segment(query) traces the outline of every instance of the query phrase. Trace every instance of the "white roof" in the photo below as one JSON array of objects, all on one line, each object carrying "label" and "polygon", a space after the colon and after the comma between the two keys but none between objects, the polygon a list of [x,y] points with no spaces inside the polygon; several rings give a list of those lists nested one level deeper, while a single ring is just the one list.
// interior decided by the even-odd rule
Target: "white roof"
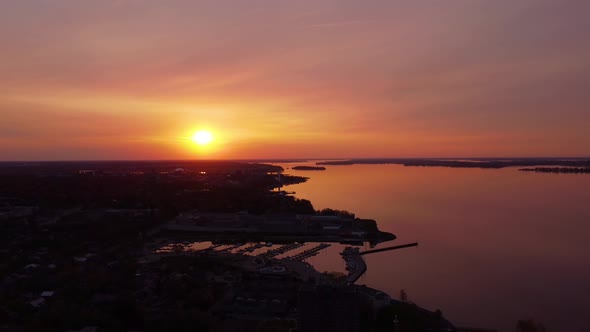
[{"label": "white roof", "polygon": [[38,307],[44,303],[45,302],[44,298],[40,297],[42,298],[39,298],[30,302],[30,304],[34,307]]}]

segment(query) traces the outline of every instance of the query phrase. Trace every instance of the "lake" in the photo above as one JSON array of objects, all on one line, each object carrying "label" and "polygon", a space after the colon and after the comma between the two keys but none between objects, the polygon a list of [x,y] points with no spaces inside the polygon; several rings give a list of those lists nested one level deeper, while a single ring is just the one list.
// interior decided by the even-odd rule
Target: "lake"
[{"label": "lake", "polygon": [[[514,331],[517,320],[530,318],[542,323],[550,331],[589,331],[586,317],[590,302],[590,175],[558,174],[545,174],[519,171],[515,168],[497,169],[473,169],[430,167],[406,167],[399,165],[373,165],[327,166],[327,171],[296,171],[288,168],[299,164],[281,164],[286,169],[286,173],[311,177],[308,182],[287,187],[287,191],[295,191],[298,198],[310,199],[316,209],[331,208],[352,211],[359,217],[377,220],[380,229],[398,235],[397,240],[377,246],[380,247],[419,241],[419,247],[367,255],[368,272],[357,283],[380,289],[398,299],[401,288],[405,290],[410,300],[428,309],[441,309],[445,317],[457,325]],[[343,268],[342,259],[333,251],[310,259],[318,269],[336,271]]]}]

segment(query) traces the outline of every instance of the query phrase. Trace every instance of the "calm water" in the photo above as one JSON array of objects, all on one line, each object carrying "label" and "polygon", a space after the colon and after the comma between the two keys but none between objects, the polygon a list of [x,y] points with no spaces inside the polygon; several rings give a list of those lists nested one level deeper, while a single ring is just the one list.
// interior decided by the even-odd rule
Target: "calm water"
[{"label": "calm water", "polygon": [[[311,178],[307,183],[291,186],[286,189],[296,191],[297,197],[311,200],[317,210],[326,207],[349,210],[359,217],[377,219],[380,229],[396,234],[399,238],[382,246],[418,241],[420,247],[366,256],[369,271],[359,282],[386,291],[395,298],[403,288],[411,301],[430,309],[440,308],[448,319],[460,326],[493,328],[512,332],[518,319],[532,318],[542,323],[551,331],[590,331],[586,318],[590,302],[590,175],[538,174],[510,169],[493,170],[408,167],[396,165],[355,165],[350,166],[330,166],[324,172],[286,170],[290,174],[303,175]],[[343,263],[333,247],[332,251],[313,258],[310,262],[325,270],[341,270]]]}]

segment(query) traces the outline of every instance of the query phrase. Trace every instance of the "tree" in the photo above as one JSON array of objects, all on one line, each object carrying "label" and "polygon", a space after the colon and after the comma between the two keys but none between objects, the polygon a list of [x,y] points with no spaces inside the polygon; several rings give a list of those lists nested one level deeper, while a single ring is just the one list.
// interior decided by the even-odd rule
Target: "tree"
[{"label": "tree", "polygon": [[519,320],[516,325],[516,327],[517,331],[522,332],[546,332],[545,328],[542,324],[538,323],[531,319],[526,319],[528,320]]},{"label": "tree", "polygon": [[400,301],[404,302],[408,302],[408,298],[407,294],[404,289],[401,289],[400,292]]}]

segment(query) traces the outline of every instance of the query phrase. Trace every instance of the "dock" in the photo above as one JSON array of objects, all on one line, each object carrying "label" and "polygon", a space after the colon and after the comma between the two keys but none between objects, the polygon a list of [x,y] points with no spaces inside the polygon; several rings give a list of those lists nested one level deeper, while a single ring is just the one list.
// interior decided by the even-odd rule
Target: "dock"
[{"label": "dock", "polygon": [[218,251],[220,253],[230,252],[239,248],[243,246],[244,246],[244,244],[240,244],[242,243],[238,244],[232,245],[228,247]]},{"label": "dock", "polygon": [[287,257],[284,259],[298,261],[303,261],[318,254],[322,250],[331,246],[331,244],[326,243],[322,243],[318,245],[304,251],[295,255]]},{"label": "dock", "polygon": [[294,243],[290,244],[287,244],[275,249],[270,250],[264,253],[259,254],[258,256],[268,258],[272,258],[279,255],[284,254],[288,252],[299,248],[303,246],[305,244],[299,243]]}]

